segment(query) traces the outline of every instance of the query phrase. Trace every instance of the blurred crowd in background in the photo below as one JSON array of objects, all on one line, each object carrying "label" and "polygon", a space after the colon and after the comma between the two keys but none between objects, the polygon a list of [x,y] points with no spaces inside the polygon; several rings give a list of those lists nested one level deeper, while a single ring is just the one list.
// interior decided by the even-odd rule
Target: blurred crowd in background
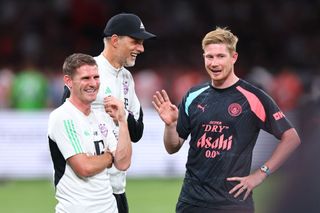
[{"label": "blurred crowd in background", "polygon": [[102,31],[109,17],[121,12],[133,12],[140,16],[147,30],[157,35],[157,39],[145,42],[145,53],[139,56],[135,67],[130,69],[135,77],[137,92],[144,107],[151,107],[151,98],[154,91],[163,88],[168,90],[174,102],[178,104],[182,96],[189,87],[207,79],[203,64],[201,45],[201,40],[206,33],[218,26],[230,28],[240,38],[238,46],[239,59],[236,65],[236,71],[238,75],[258,85],[275,98],[284,111],[290,111],[319,97],[320,41],[320,15],[320,0],[293,1],[285,0],[279,2],[267,0],[254,1],[244,0],[205,0],[201,1],[165,0],[143,0],[139,1],[121,0],[33,0],[23,1],[13,0],[7,1],[1,0],[0,8],[0,108],[23,109],[56,108],[60,103],[62,88],[61,68],[65,57],[75,52],[87,53],[94,56],[99,55],[103,48]]}]

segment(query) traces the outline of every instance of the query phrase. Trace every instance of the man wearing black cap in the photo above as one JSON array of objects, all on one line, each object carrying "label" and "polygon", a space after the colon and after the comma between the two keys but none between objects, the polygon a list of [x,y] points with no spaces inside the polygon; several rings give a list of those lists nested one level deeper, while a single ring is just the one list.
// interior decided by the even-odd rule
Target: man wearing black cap
[{"label": "man wearing black cap", "polygon": [[[108,21],[103,32],[104,38],[104,49],[100,55],[94,58],[98,65],[101,85],[96,100],[92,104],[92,109],[108,112],[109,108],[108,104],[104,101],[106,97],[111,96],[112,100],[114,98],[119,99],[124,102],[126,110],[129,133],[130,133],[131,141],[136,142],[140,140],[142,136],[144,126],[143,123],[143,114],[141,106],[134,89],[134,81],[131,73],[125,68],[134,66],[136,58],[139,54],[144,52],[144,48],[143,44],[144,40],[156,37],[155,35],[146,31],[141,20],[137,15],[129,13],[122,13],[114,16]],[[119,213],[128,213],[128,206],[125,193],[126,177],[126,173],[118,170],[113,167],[107,171],[110,173],[110,181],[117,201]],[[114,125],[114,133],[117,138],[119,128],[115,122]],[[63,102],[68,95],[68,88],[65,87]]]}]

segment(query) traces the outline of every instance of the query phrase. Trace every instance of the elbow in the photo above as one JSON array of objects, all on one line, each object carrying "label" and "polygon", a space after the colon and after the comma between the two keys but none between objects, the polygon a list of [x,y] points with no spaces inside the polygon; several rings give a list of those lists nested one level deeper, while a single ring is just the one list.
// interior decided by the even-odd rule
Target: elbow
[{"label": "elbow", "polygon": [[294,137],[292,140],[294,141],[294,142],[296,146],[297,147],[301,145],[301,143],[302,143],[300,138],[297,132],[294,130],[293,138]]},{"label": "elbow", "polygon": [[118,170],[123,171],[127,171],[129,168],[131,164],[131,161],[127,162],[121,163],[115,163],[115,166]]},{"label": "elbow", "polygon": [[138,142],[142,137],[143,132],[143,128],[140,129],[130,130],[129,129],[129,133],[131,141],[134,143]]},{"label": "elbow", "polygon": [[144,128],[144,125],[142,120],[143,114],[141,107],[140,109],[140,115],[138,120],[135,120],[134,116],[131,114],[129,114],[127,120],[128,124],[128,128],[130,136],[131,141],[135,143],[139,141],[142,137]]},{"label": "elbow", "polygon": [[300,146],[302,142],[301,141],[300,137],[299,136],[294,128],[291,129],[285,132],[285,134],[283,139],[286,141],[295,149],[299,146]]},{"label": "elbow", "polygon": [[167,152],[167,153],[171,155],[176,153],[179,149],[175,149],[171,147],[165,147]]},{"label": "elbow", "polygon": [[82,167],[77,168],[75,172],[78,176],[85,178],[90,177],[94,175],[90,169],[89,167],[84,164],[82,165],[80,166]]},{"label": "elbow", "polygon": [[130,135],[131,140],[133,143],[137,143],[141,138],[142,135],[137,137],[133,136]]},{"label": "elbow", "polygon": [[121,171],[125,171],[130,167],[131,163],[132,152],[130,150],[130,153],[128,153],[124,154],[120,152],[121,153],[116,153],[115,158],[114,165],[117,169]]},{"label": "elbow", "polygon": [[296,145],[297,147],[301,145],[301,143],[302,143],[300,138],[298,137],[296,140]]},{"label": "elbow", "polygon": [[164,142],[165,148],[167,152],[167,153],[171,155],[174,154],[179,151],[180,147],[181,146],[173,146],[170,144],[165,142],[165,144]]}]

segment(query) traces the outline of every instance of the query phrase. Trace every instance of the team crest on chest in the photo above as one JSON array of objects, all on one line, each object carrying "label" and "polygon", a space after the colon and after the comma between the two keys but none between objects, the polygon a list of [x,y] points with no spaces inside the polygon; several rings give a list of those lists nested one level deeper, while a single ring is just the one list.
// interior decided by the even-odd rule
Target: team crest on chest
[{"label": "team crest on chest", "polygon": [[123,90],[125,95],[128,94],[129,88],[129,86],[128,81],[124,80],[122,84],[123,86]]},{"label": "team crest on chest", "polygon": [[228,110],[229,114],[234,117],[239,116],[242,112],[242,108],[240,104],[236,103],[233,103],[229,105]]},{"label": "team crest on chest", "polygon": [[99,124],[99,129],[101,133],[104,137],[107,137],[108,131],[108,130],[105,124],[103,123],[104,124]]}]

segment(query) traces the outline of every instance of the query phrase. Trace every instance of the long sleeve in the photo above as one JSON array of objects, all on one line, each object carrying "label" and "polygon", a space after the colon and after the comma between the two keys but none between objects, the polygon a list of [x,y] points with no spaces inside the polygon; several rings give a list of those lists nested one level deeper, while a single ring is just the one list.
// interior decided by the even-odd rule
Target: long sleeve
[{"label": "long sleeve", "polygon": [[66,99],[70,97],[70,92],[69,88],[65,85],[64,86],[64,90],[63,95],[61,101],[61,106],[65,101]]},{"label": "long sleeve", "polygon": [[143,112],[141,106],[140,109],[139,118],[136,120],[133,115],[129,113],[127,120],[128,124],[128,126],[130,137],[132,142],[137,142],[141,139],[143,132],[144,128],[143,119]]}]

